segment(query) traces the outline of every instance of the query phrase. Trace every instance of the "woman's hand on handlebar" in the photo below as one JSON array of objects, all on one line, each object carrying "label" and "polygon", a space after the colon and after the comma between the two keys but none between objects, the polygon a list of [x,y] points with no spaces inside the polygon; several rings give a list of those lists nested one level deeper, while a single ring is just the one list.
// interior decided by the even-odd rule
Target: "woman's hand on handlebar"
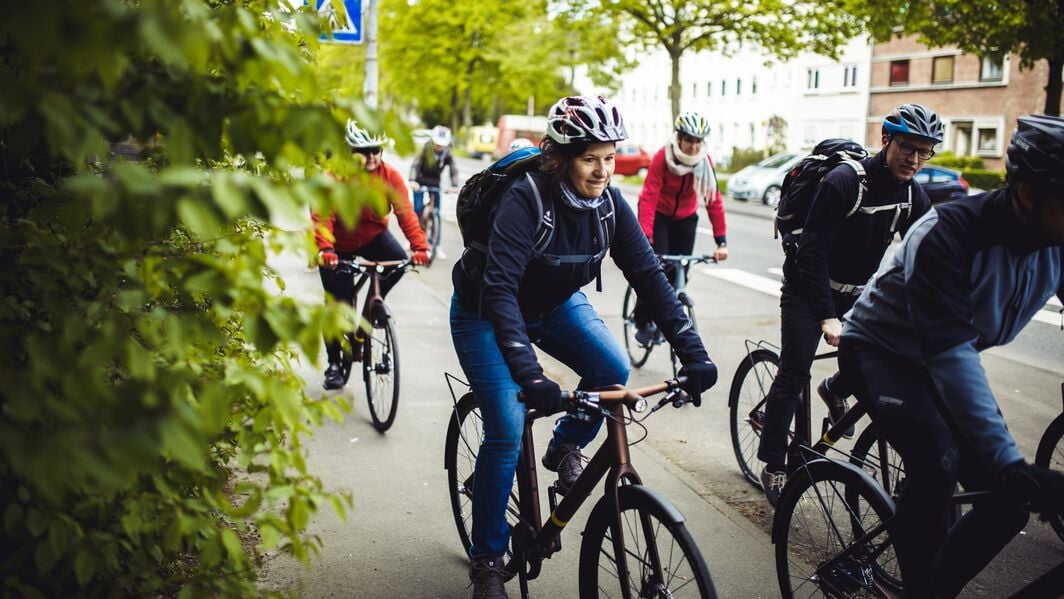
[{"label": "woman's hand on handlebar", "polygon": [[717,382],[718,374],[716,365],[711,361],[693,361],[686,364],[679,370],[678,375],[687,379],[681,384],[681,388],[691,396],[693,404],[697,407],[701,405],[701,393],[712,387]]}]

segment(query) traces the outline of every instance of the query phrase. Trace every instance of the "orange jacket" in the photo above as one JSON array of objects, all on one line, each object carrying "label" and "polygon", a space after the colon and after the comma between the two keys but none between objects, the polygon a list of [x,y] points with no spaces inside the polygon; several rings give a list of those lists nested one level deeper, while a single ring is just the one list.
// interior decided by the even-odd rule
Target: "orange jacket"
[{"label": "orange jacket", "polygon": [[[420,227],[409,198],[408,188],[402,175],[395,169],[381,161],[380,166],[369,174],[373,177],[378,178],[388,202],[388,210],[381,214],[372,207],[364,207],[353,229],[349,228],[331,212],[327,218],[323,218],[312,210],[311,214],[315,229],[315,240],[319,250],[332,249],[342,252],[356,252],[367,245],[388,228],[390,212],[394,212],[404,234],[409,241],[412,251],[429,250],[424,233]],[[331,241],[324,235],[322,228],[331,233],[336,242]]]}]

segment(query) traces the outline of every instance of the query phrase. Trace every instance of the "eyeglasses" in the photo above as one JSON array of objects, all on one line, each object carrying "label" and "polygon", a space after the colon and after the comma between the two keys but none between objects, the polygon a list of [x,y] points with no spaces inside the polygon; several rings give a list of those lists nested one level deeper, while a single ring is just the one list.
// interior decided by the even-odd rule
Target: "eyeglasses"
[{"label": "eyeglasses", "polygon": [[367,157],[375,155],[381,154],[383,148],[379,147],[371,147],[369,148],[353,148],[351,153],[357,153]]},{"label": "eyeglasses", "polygon": [[685,134],[681,134],[680,141],[691,144],[700,144],[704,142],[703,138],[696,137]]},{"label": "eyeglasses", "polygon": [[928,160],[934,156],[935,156],[935,152],[931,149],[921,148],[902,141],[898,141],[898,147],[902,154],[906,156],[912,156],[915,152],[920,160]]}]

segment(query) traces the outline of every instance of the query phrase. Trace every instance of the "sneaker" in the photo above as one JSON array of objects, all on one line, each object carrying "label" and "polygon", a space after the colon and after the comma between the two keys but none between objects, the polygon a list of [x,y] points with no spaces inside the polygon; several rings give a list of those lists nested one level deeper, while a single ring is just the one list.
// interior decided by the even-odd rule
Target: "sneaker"
[{"label": "sneaker", "polygon": [[555,446],[553,440],[549,445],[542,459],[543,466],[549,470],[558,473],[558,482],[563,492],[571,488],[583,471],[583,465],[585,458],[581,453],[578,444],[563,444]]},{"label": "sneaker", "polygon": [[473,588],[473,599],[507,599],[504,584],[506,573],[502,566],[502,558],[474,558],[471,563],[469,575]]},{"label": "sneaker", "polygon": [[[818,385],[817,390],[818,394],[828,407],[829,411],[829,421],[833,424],[837,423],[845,414],[848,408],[845,398],[834,396],[829,389],[827,385],[827,378]],[[843,437],[849,439],[853,437],[855,432],[855,428],[852,424],[843,434]]]},{"label": "sneaker", "polygon": [[658,330],[656,324],[651,322],[644,325],[636,325],[637,329],[634,336],[637,343],[645,347],[649,347],[654,344],[658,336]]},{"label": "sneaker", "polygon": [[325,377],[323,385],[324,389],[329,390],[341,389],[344,385],[344,369],[340,363],[332,362],[328,366],[325,372]]},{"label": "sneaker", "polygon": [[772,471],[766,466],[760,474],[760,478],[766,498],[774,508],[778,506],[782,490],[786,483],[787,477],[786,473],[782,471]]}]

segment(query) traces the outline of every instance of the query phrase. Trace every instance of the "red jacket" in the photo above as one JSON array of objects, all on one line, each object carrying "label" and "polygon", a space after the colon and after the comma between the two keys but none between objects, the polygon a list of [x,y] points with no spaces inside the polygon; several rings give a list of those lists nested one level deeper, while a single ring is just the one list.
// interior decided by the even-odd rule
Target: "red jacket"
[{"label": "red jacket", "polygon": [[[390,212],[394,212],[401,228],[413,251],[429,249],[424,232],[420,227],[409,198],[408,189],[402,176],[397,170],[382,162],[380,166],[369,174],[377,178],[387,200],[388,209],[382,214],[370,206],[364,207],[353,229],[349,228],[332,213],[327,218],[323,218],[312,210],[312,217],[315,227],[315,240],[319,250],[332,249],[342,252],[356,252],[368,244],[388,228]],[[330,241],[322,229],[331,233],[336,242]]]},{"label": "red jacket", "polygon": [[[638,211],[640,225],[647,238],[653,241],[653,225],[656,211],[673,220],[679,220],[689,217],[697,211],[699,197],[694,188],[694,174],[681,176],[674,174],[667,169],[664,146],[652,158],[638,202]],[[721,195],[718,187],[713,198],[707,198],[706,210],[712,225],[715,240],[721,244],[726,238],[726,219]],[[710,168],[714,168],[712,162],[709,158]]]}]

